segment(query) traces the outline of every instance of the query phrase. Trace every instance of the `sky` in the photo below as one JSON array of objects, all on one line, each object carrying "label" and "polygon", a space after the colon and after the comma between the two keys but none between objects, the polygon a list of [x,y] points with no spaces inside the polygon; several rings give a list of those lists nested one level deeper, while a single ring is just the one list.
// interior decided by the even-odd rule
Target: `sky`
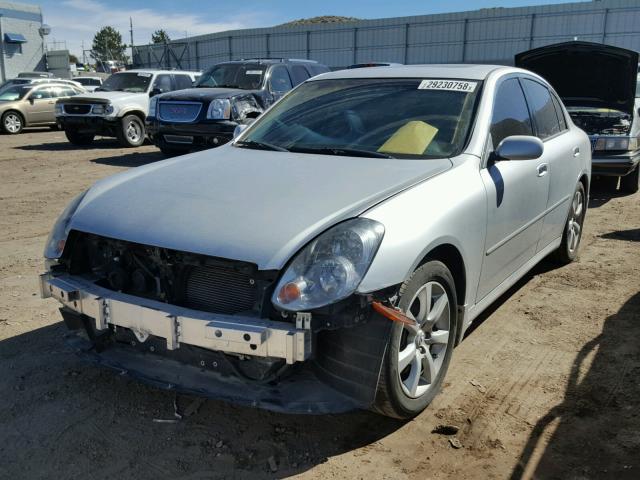
[{"label": "sky", "polygon": [[378,0],[358,1],[332,0],[312,1],[290,0],[246,0],[238,1],[216,0],[157,0],[153,1],[131,0],[45,0],[33,1],[17,0],[42,6],[45,23],[53,27],[47,43],[58,42],[55,48],[67,48],[81,59],[83,42],[86,49],[90,47],[95,32],[107,24],[119,30],[125,43],[129,43],[129,18],[133,18],[134,44],[148,43],[152,32],[160,28],[168,32],[170,38],[178,38],[228,30],[272,26],[297,19],[323,15],[339,15],[366,19],[453,12],[495,7],[509,7],[563,3],[568,0],[450,0],[444,1],[426,0]]}]

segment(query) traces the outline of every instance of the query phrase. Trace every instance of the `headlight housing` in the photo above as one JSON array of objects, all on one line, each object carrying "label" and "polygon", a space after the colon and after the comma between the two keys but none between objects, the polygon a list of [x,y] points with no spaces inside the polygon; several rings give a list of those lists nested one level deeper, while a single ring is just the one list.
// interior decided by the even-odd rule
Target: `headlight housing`
[{"label": "headlight housing", "polygon": [[596,142],[595,150],[600,151],[633,151],[639,149],[639,142],[637,137],[615,136],[617,137],[599,137]]},{"label": "headlight housing", "polygon": [[68,234],[69,233],[68,228],[70,221],[78,206],[87,192],[87,190],[73,199],[62,212],[56,221],[45,244],[44,257],[48,259],[57,259],[62,255]]},{"label": "headlight housing", "polygon": [[231,108],[231,104],[229,99],[213,99],[210,103],[207,113],[207,119],[212,119],[216,120],[221,119],[230,119]]},{"label": "headlight housing", "polygon": [[155,117],[157,109],[158,100],[159,99],[155,96],[150,99],[148,115],[150,117]]},{"label": "headlight housing", "polygon": [[57,103],[56,104],[54,108],[56,117],[57,116],[59,116],[63,114],[63,107],[61,104]]},{"label": "headlight housing", "polygon": [[92,114],[97,115],[106,115],[106,116],[110,115],[114,112],[114,108],[113,105],[109,104],[96,104],[92,106]]},{"label": "headlight housing", "polygon": [[293,311],[309,310],[332,304],[353,294],[363,279],[378,249],[384,234],[384,226],[374,220],[363,218],[356,218],[339,224],[320,235],[301,250],[295,257],[280,279],[272,297],[273,304],[282,310]]}]

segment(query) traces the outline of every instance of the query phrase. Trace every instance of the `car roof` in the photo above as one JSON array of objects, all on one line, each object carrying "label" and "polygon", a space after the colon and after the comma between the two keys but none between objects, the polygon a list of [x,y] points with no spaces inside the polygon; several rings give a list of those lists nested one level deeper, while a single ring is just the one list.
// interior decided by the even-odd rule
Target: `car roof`
[{"label": "car roof", "polygon": [[431,64],[429,65],[412,65],[390,66],[363,68],[340,70],[324,74],[311,78],[310,81],[321,79],[373,78],[446,78],[476,80],[485,80],[489,74],[497,70],[502,69],[506,71],[516,71],[519,69],[495,65],[448,64]]},{"label": "car roof", "polygon": [[202,73],[196,71],[174,70],[149,69],[130,69],[132,70],[127,70],[120,72],[116,72],[113,74],[122,73],[138,73],[159,74],[183,74],[198,75]]}]

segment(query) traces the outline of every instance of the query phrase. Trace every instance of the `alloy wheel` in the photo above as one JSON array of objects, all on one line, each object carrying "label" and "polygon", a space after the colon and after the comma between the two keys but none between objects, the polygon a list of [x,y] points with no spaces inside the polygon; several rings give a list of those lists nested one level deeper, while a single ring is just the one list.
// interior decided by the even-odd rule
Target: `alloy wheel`
[{"label": "alloy wheel", "polygon": [[404,327],[400,340],[400,345],[398,351],[398,372],[401,386],[405,394],[411,398],[417,398],[423,396],[435,382],[444,361],[449,342],[450,328],[450,313],[449,298],[445,289],[439,282],[433,281],[425,284],[418,290],[409,304],[409,307],[405,313],[416,321],[418,327]]},{"label": "alloy wheel", "polygon": [[572,211],[567,226],[568,248],[570,253],[573,254],[578,248],[581,236],[582,222],[584,207],[584,197],[581,190],[577,190],[574,195],[572,203]]},{"label": "alloy wheel", "polygon": [[131,143],[138,143],[142,135],[142,130],[139,124],[134,121],[130,121],[126,128],[126,135],[128,139]]},{"label": "alloy wheel", "polygon": [[20,131],[22,127],[22,120],[18,116],[18,114],[10,113],[5,116],[4,125],[6,130],[11,133],[16,133]]}]

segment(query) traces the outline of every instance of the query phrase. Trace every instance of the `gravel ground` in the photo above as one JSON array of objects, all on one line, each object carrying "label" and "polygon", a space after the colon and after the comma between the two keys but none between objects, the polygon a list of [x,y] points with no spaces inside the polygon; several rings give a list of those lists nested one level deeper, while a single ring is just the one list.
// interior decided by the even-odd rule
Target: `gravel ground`
[{"label": "gravel ground", "polygon": [[[123,150],[110,140],[99,140],[93,148],[81,149],[69,145],[62,132],[32,131],[16,136],[0,136],[0,435],[0,478],[128,479],[283,478],[375,478],[404,479],[445,478],[640,479],[640,197],[593,191],[579,261],[561,269],[543,262],[487,312],[455,352],[444,389],[430,407],[413,421],[401,423],[366,412],[320,417],[287,416],[183,396],[150,388],[80,362],[62,343],[63,331],[55,300],[40,300],[36,292],[44,240],[58,213],[71,198],[101,177],[162,158],[153,146]],[[174,420],[174,402],[194,413],[182,420],[166,424],[156,420]],[[439,424],[459,427],[455,437],[432,432]]]}]

